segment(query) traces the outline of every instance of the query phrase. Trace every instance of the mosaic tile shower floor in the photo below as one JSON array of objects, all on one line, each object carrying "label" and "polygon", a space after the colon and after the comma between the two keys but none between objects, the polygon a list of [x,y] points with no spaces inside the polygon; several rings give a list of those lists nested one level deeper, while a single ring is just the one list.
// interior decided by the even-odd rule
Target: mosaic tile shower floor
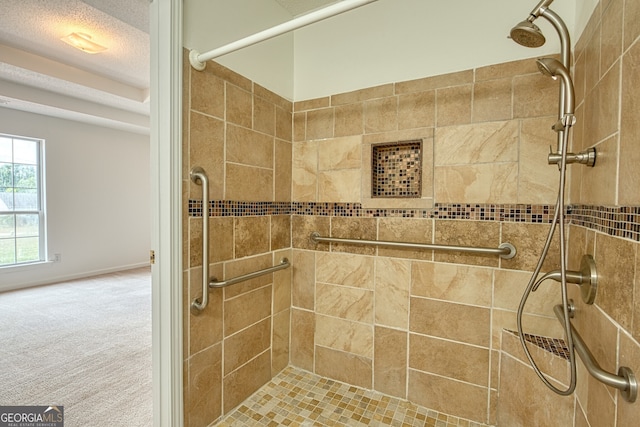
[{"label": "mosaic tile shower floor", "polygon": [[399,427],[412,426],[445,427],[483,427],[487,425],[432,411],[406,401],[332,380],[292,367],[288,367],[280,373],[216,425],[216,427],[290,426],[294,427],[337,426],[359,427],[364,426],[395,426]]}]

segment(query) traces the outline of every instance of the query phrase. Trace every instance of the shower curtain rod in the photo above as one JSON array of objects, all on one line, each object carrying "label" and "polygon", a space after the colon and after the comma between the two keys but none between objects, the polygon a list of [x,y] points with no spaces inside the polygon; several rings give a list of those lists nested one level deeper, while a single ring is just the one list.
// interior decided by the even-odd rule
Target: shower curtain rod
[{"label": "shower curtain rod", "polygon": [[201,71],[205,69],[207,61],[266,40],[300,28],[373,2],[378,0],[344,0],[326,7],[304,15],[254,34],[207,52],[201,53],[194,49],[190,50],[189,61],[194,69]]}]

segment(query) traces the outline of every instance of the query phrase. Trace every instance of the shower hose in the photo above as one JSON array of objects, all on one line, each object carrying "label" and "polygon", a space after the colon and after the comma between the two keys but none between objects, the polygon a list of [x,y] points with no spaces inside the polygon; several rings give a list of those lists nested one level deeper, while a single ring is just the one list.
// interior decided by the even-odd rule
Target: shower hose
[{"label": "shower hose", "polygon": [[[576,364],[573,339],[571,331],[570,314],[566,276],[567,270],[566,262],[565,213],[566,156],[568,144],[569,125],[561,132],[562,146],[560,169],[560,178],[558,195],[553,220],[543,249],[537,264],[522,297],[517,313],[517,327],[519,338],[525,353],[534,371],[544,384],[557,394],[565,396],[572,394],[576,386]],[[564,329],[565,339],[568,349],[570,368],[570,380],[567,389],[561,389],[553,385],[537,365],[527,346],[523,330],[522,323],[524,308],[531,292],[535,291],[540,284],[546,278],[537,279],[550,248],[558,223],[559,225],[561,289],[564,318]]]}]

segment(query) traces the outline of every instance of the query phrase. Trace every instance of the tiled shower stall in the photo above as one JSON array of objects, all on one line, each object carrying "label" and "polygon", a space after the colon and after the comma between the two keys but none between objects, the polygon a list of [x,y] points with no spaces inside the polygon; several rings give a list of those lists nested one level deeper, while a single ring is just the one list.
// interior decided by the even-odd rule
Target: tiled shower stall
[{"label": "tiled shower stall", "polygon": [[[456,417],[499,426],[535,425],[540,426],[629,426],[640,414],[640,405],[624,402],[617,392],[593,380],[579,362],[578,390],[574,396],[561,397],[544,388],[528,366],[514,334],[518,303],[542,248],[557,197],[558,168],[547,165],[548,146],[555,145],[555,133],[549,130],[557,115],[558,83],[538,73],[534,59],[492,65],[433,77],[394,83],[293,103],[213,61],[201,72],[191,69],[185,53],[183,122],[184,230],[184,330],[185,426],[207,426],[222,418],[289,365],[344,383],[374,390]],[[570,165],[569,268],[577,269],[582,254],[594,254],[601,282],[594,306],[582,305],[578,291],[571,293],[579,308],[573,322],[603,368],[615,373],[621,364],[640,371],[640,288],[638,244],[640,237],[639,113],[640,49],[640,2],[633,0],[600,1],[574,52],[577,117],[572,152],[595,146],[599,153],[596,168]],[[385,184],[394,180],[384,167],[385,157],[371,154],[379,144],[403,149],[409,141],[414,149],[406,157],[419,178],[418,197],[372,197],[372,174],[380,173]],[[495,247],[507,241],[519,250],[515,258],[337,244],[315,244],[309,239],[312,232],[334,237]],[[189,305],[202,291],[202,213],[208,211],[210,275],[222,279],[269,267],[287,256],[293,267],[227,288],[210,291],[210,306],[200,315],[191,315]],[[551,309],[560,301],[558,284],[547,280],[531,299],[524,322],[527,333],[562,338],[562,330]],[[567,360],[541,349],[535,354],[560,383],[567,382]],[[210,207],[202,207],[201,187],[188,180],[192,166],[201,166],[210,178]],[[558,268],[558,246],[556,242],[542,271]]]}]

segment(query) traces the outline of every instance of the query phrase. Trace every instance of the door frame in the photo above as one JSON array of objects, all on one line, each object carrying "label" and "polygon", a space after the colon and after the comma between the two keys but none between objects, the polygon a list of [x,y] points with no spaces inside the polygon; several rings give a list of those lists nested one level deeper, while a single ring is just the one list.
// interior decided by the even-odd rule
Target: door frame
[{"label": "door frame", "polygon": [[156,263],[152,265],[152,321],[153,425],[157,427],[179,427],[183,425],[183,363],[182,340],[182,143],[182,0],[150,0],[151,84],[151,196],[151,249],[154,253]]}]

